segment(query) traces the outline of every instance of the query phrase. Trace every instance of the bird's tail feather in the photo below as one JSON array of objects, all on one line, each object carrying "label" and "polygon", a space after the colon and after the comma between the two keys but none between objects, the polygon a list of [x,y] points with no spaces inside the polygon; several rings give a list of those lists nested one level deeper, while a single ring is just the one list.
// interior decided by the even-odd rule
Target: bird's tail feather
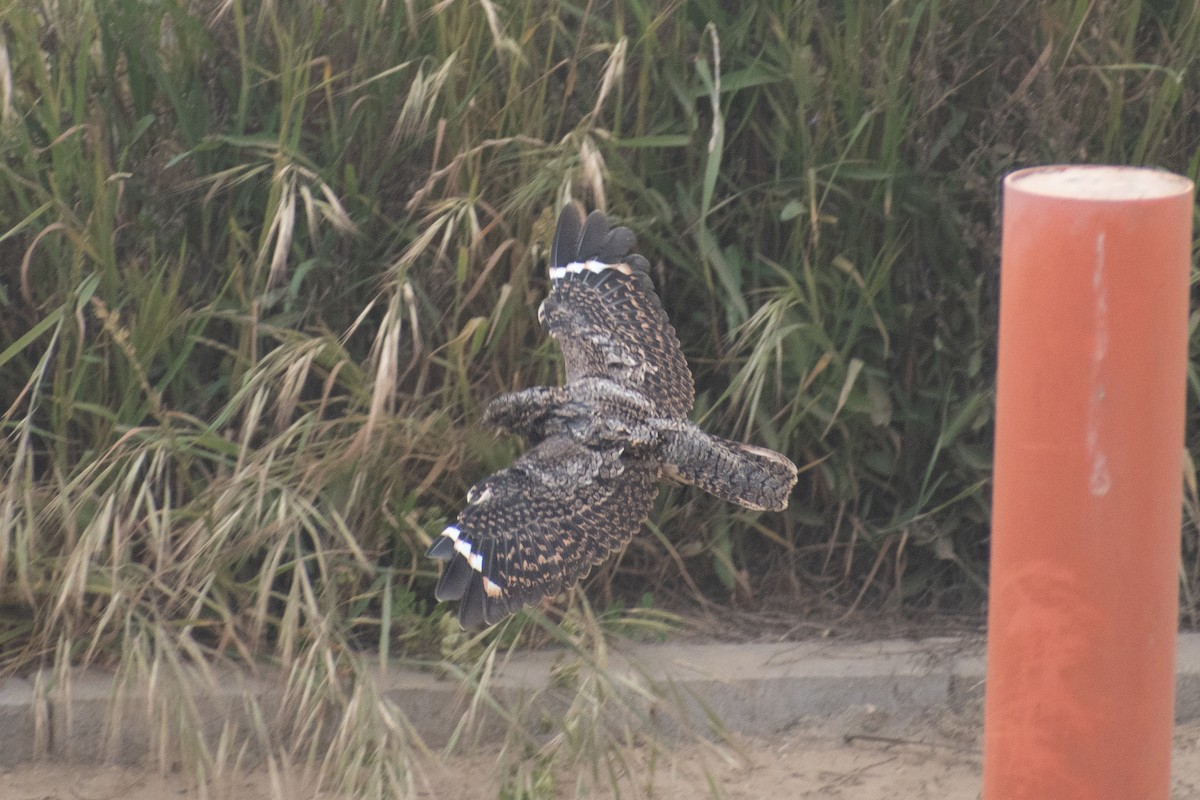
[{"label": "bird's tail feather", "polygon": [[796,482],[798,473],[796,466],[784,456],[769,449],[740,443],[709,434],[691,426],[684,429],[665,433],[665,471],[667,476],[702,489],[724,500],[734,502],[751,509],[780,511],[787,507],[790,493]]}]

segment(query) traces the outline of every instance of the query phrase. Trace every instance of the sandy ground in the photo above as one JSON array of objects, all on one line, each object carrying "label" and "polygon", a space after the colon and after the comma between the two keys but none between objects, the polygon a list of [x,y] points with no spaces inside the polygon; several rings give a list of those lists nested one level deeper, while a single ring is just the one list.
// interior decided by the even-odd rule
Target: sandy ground
[{"label": "sandy ground", "polygon": [[[624,755],[629,780],[621,784],[621,795],[660,798],[818,798],[866,800],[922,799],[975,800],[979,797],[981,774],[979,714],[944,714],[900,721],[870,709],[856,709],[830,719],[813,720],[769,737],[738,737],[726,744],[693,743],[670,752],[632,751]],[[299,780],[253,772],[212,785],[204,796],[182,776],[111,767],[89,767],[37,764],[0,772],[0,797],[4,800],[158,800],[207,796],[216,800],[270,800],[312,797]],[[495,776],[495,755],[482,754],[430,764],[413,796],[462,800],[498,797],[501,788]],[[1200,798],[1200,719],[1177,726],[1173,767],[1173,800]],[[552,789],[544,783],[536,797],[604,797],[613,794],[600,777],[600,788],[577,791],[577,784],[590,782],[586,769],[583,775],[556,775]],[[509,786],[506,796],[528,797]]]}]

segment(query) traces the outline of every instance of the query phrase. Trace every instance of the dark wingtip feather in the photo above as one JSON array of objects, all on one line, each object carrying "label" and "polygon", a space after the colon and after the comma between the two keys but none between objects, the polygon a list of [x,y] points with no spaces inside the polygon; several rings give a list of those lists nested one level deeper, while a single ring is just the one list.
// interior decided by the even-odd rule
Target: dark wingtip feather
[{"label": "dark wingtip feather", "polygon": [[627,227],[622,226],[610,229],[606,214],[596,210],[585,216],[583,210],[577,203],[572,202],[565,205],[560,214],[551,248],[550,267],[563,267],[573,262],[596,260],[609,264],[628,263],[637,271],[647,272],[649,265],[645,258],[632,252],[636,245],[636,235]]},{"label": "dark wingtip feather", "polygon": [[479,627],[487,623],[484,608],[485,595],[482,584],[482,580],[476,579],[469,581],[460,603],[458,619],[463,628],[469,629]]},{"label": "dark wingtip feather", "polygon": [[475,574],[466,559],[461,557],[450,558],[435,589],[435,598],[439,601],[455,600],[463,597],[469,590],[471,586],[482,581],[474,580]]},{"label": "dark wingtip feather", "polygon": [[[489,595],[485,587],[485,576],[471,566],[470,561],[456,550],[456,541],[448,536],[442,535],[437,538],[427,551],[428,557],[449,562],[445,566],[434,592],[435,598],[439,601],[460,600],[459,620],[464,629],[489,625],[501,619],[509,613],[509,602],[501,594]],[[494,542],[486,540],[483,544],[483,563],[494,564]]]},{"label": "dark wingtip feather", "polygon": [[597,257],[609,237],[609,227],[607,219],[603,212],[596,210],[587,215],[577,249],[576,257],[580,262]]},{"label": "dark wingtip feather", "polygon": [[571,262],[576,256],[578,250],[583,224],[583,212],[576,203],[571,202],[564,206],[559,216],[551,246],[550,263],[551,267],[561,267]]},{"label": "dark wingtip feather", "polygon": [[605,263],[614,263],[626,259],[636,245],[636,238],[632,230],[626,227],[618,227],[611,230],[593,254],[588,254],[587,258],[594,258]]},{"label": "dark wingtip feather", "polygon": [[447,560],[453,557],[454,553],[453,541],[449,538],[445,536],[438,536],[426,553],[426,557],[439,560]]}]

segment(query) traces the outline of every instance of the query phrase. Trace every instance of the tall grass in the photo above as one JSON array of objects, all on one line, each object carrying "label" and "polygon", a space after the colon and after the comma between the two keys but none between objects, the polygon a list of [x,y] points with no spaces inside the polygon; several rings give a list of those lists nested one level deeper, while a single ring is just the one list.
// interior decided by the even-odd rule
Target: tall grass
[{"label": "tall grass", "polygon": [[[656,586],[652,604],[737,605],[791,617],[814,608],[826,617],[866,607],[975,614],[984,595],[996,292],[996,182],[1010,168],[1056,161],[1152,164],[1196,176],[1200,168],[1200,16],[1190,3],[769,1],[734,10],[721,2],[314,2],[63,0],[0,6],[0,504],[0,668],[97,663],[145,675],[218,656],[283,664],[298,696],[364,722],[332,740],[378,795],[407,789],[407,769],[375,757],[413,746],[401,719],[339,681],[361,648],[392,656],[430,652],[458,638],[431,600],[432,565],[421,554],[476,478],[509,462],[516,446],[477,429],[483,403],[501,391],[558,379],[558,356],[535,321],[554,207],[572,195],[634,226],[698,380],[697,412],[713,430],[765,441],[807,467],[787,514],[756,516],[684,490],[666,491],[645,535],[592,583],[592,597],[617,609]],[[1185,609],[1194,622],[1200,561],[1194,476],[1185,539]],[[201,742],[192,764],[220,764],[219,747]],[[1200,379],[1192,370],[1189,415],[1195,418]]]}]

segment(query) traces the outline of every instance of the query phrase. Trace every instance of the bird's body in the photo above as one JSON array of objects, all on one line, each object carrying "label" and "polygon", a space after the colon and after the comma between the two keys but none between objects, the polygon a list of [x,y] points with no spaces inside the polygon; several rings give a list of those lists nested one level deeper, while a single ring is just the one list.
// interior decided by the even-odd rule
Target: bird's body
[{"label": "bird's body", "polygon": [[783,510],[797,478],[796,466],[781,454],[709,435],[687,420],[693,401],[693,380],[675,333],[653,288],[645,258],[632,252],[635,237],[627,228],[610,229],[604,215],[595,211],[585,219],[576,207],[568,204],[559,219],[550,255],[551,292],[539,309],[539,320],[562,348],[567,381],[561,386],[532,388],[500,396],[489,405],[484,420],[493,426],[523,436],[532,447],[509,467],[477,483],[468,493],[468,505],[433,543],[428,556],[448,561],[435,593],[438,600],[460,600],[459,621],[467,627],[496,622],[521,607],[567,589],[632,537],[648,514],[663,477],[695,485],[722,498],[759,510]]}]

